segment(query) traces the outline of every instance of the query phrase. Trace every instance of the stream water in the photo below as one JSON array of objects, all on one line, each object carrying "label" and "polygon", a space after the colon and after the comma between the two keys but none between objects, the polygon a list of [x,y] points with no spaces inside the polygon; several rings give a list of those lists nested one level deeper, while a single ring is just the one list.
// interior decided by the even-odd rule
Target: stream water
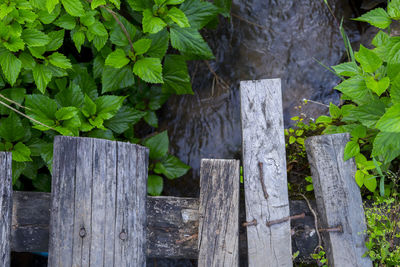
[{"label": "stream water", "polygon": [[[245,1],[233,0],[231,20],[222,20],[219,29],[206,32],[206,37],[216,56],[215,61],[190,63],[190,67],[195,94],[191,95],[172,97],[162,111],[163,117],[160,130],[168,129],[171,145],[171,152],[193,168],[190,173],[182,178],[166,182],[164,195],[197,197],[199,190],[199,168],[201,158],[241,158],[241,138],[239,92],[239,81],[244,80],[282,78],[284,119],[287,127],[290,123],[290,118],[299,114],[295,107],[302,104],[302,99],[307,98],[327,104],[338,101],[338,94],[332,89],[339,81],[333,74],[317,63],[316,59],[328,66],[335,65],[344,59],[345,52],[338,23],[322,0],[251,0]],[[330,1],[333,12],[338,19],[352,17],[353,12],[347,0]],[[312,118],[327,112],[324,106],[309,103],[301,110]],[[348,24],[347,31],[354,41],[358,41],[359,35],[354,22]]]}]

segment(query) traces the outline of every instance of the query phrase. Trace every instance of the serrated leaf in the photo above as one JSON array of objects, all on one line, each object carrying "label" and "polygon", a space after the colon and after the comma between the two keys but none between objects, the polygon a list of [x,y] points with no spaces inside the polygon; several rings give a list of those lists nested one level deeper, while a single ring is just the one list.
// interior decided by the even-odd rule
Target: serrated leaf
[{"label": "serrated leaf", "polygon": [[362,72],[355,62],[346,62],[332,67],[333,70],[339,75],[350,77],[361,73]]},{"label": "serrated leaf", "polygon": [[332,103],[330,103],[329,106],[329,111],[332,118],[337,119],[341,116],[341,112],[340,108],[335,105]]},{"label": "serrated leaf", "polygon": [[182,94],[193,94],[190,78],[187,67],[185,57],[178,55],[167,55],[164,60],[163,79],[164,79],[163,90],[165,92],[173,92],[179,95]]},{"label": "serrated leaf", "polygon": [[76,24],[76,19],[72,16],[68,14],[65,14],[61,16],[53,23],[56,25],[60,27],[68,30],[72,30],[75,28]]},{"label": "serrated leaf", "polygon": [[360,148],[358,142],[354,141],[349,141],[346,145],[344,151],[344,161],[346,161],[351,158],[360,153]]},{"label": "serrated leaf", "polygon": [[167,131],[164,131],[160,133],[147,139],[144,143],[145,146],[149,148],[150,151],[149,154],[150,159],[158,159],[162,157],[167,153],[169,145],[169,141]]},{"label": "serrated leaf", "polygon": [[395,104],[386,111],[384,115],[380,118],[375,127],[379,129],[383,132],[394,132],[399,133],[400,131],[400,104]]},{"label": "serrated leaf", "polygon": [[104,0],[93,0],[91,3],[91,7],[92,9],[96,9],[98,6],[102,5],[106,5],[106,1]]},{"label": "serrated leaf", "polygon": [[29,148],[21,142],[19,142],[13,147],[12,156],[13,161],[20,162],[32,161],[31,157],[30,156],[31,152]]},{"label": "serrated leaf", "polygon": [[49,67],[42,64],[36,64],[34,68],[32,69],[33,73],[33,75],[37,88],[43,93],[45,93],[46,88],[49,82],[51,81],[53,73]]},{"label": "serrated leaf", "polygon": [[127,66],[120,69],[116,69],[111,67],[105,67],[102,74],[102,93],[110,92],[113,91],[129,87],[133,85],[134,83],[134,79],[135,79],[131,69]]},{"label": "serrated leaf", "polygon": [[340,91],[347,96],[356,103],[359,104],[363,104],[364,100],[368,93],[368,90],[366,86],[365,80],[360,76],[355,76],[353,77],[348,79],[344,81],[335,87],[336,90]]},{"label": "serrated leaf", "polygon": [[97,115],[106,114],[108,114],[102,118],[107,119],[109,119],[114,116],[121,107],[125,97],[119,96],[108,95],[106,96],[101,96],[97,98],[94,102],[95,102],[97,111]]},{"label": "serrated leaf", "polygon": [[359,170],[357,170],[355,175],[355,179],[357,184],[361,189],[362,185],[363,187],[364,181],[365,176],[363,172]]},{"label": "serrated leaf", "polygon": [[6,118],[2,118],[0,121],[0,137],[6,141],[9,142],[13,142],[20,141],[24,138],[25,134],[25,130],[21,121],[17,115],[13,112]]},{"label": "serrated leaf", "polygon": [[0,47],[0,65],[2,69],[4,75],[6,79],[11,85],[12,86],[14,85],[18,77],[21,70],[21,66],[22,64],[20,60],[13,54],[7,50],[3,48]]},{"label": "serrated leaf", "polygon": [[29,109],[26,110],[26,114],[51,127],[54,123],[55,118],[55,114],[57,111],[57,103],[52,99],[47,96],[36,94],[32,94],[30,95],[26,95],[25,104]]},{"label": "serrated leaf", "polygon": [[187,0],[179,7],[185,14],[189,21],[191,27],[196,29],[200,29],[207,25],[210,21],[216,17],[220,9],[211,3],[206,1]]},{"label": "serrated leaf", "polygon": [[50,63],[53,64],[53,65],[63,69],[68,69],[72,67],[72,64],[71,64],[69,59],[64,55],[57,52],[55,52],[48,57]]},{"label": "serrated leaf", "polygon": [[95,35],[100,36],[108,36],[108,33],[104,26],[101,22],[97,21],[96,21],[88,27],[88,30]]},{"label": "serrated leaf", "polygon": [[21,38],[17,36],[12,36],[6,41],[8,42],[3,42],[4,47],[5,47],[12,52],[16,52],[20,50],[24,50],[25,44]]},{"label": "serrated leaf", "polygon": [[152,41],[151,39],[141,39],[132,44],[136,55],[141,55],[147,52],[149,49],[151,45]]},{"label": "serrated leaf", "polygon": [[354,128],[351,132],[352,137],[356,138],[356,139],[360,138],[364,138],[365,137],[367,132],[367,128],[366,127],[362,125],[358,125],[358,126]]},{"label": "serrated leaf", "polygon": [[125,51],[119,48],[116,49],[116,50],[110,53],[107,57],[105,61],[105,65],[114,67],[115,68],[121,68],[129,63],[130,61],[126,56]]},{"label": "serrated leaf", "polygon": [[373,51],[366,48],[362,45],[360,45],[360,47],[359,51],[354,54],[355,58],[361,65],[363,70],[367,72],[372,73],[376,71],[382,64],[383,63],[382,61],[377,54],[373,52]]},{"label": "serrated leaf", "polygon": [[104,126],[119,134],[120,134],[126,131],[132,125],[136,124],[146,113],[126,106],[123,106],[117,113],[115,116],[108,120],[104,122]]},{"label": "serrated leaf", "polygon": [[135,11],[142,11],[146,9],[151,9],[153,5],[152,6],[152,1],[144,0],[127,0],[128,3],[131,8]]},{"label": "serrated leaf", "polygon": [[146,123],[155,128],[159,127],[158,126],[158,119],[156,113],[153,111],[147,111],[146,115],[143,118]]},{"label": "serrated leaf", "polygon": [[379,31],[373,39],[371,43],[376,47],[380,47],[381,46],[387,42],[389,38],[389,35],[386,33],[382,31]]},{"label": "serrated leaf", "polygon": [[148,181],[147,190],[148,194],[152,195],[153,196],[159,196],[161,193],[163,189],[163,178],[157,175],[149,175],[148,177]]},{"label": "serrated leaf", "polygon": [[167,15],[170,18],[180,27],[189,27],[191,26],[189,23],[188,19],[185,14],[184,12],[183,12],[179,9],[175,7],[173,7],[168,10]]},{"label": "serrated leaf", "polygon": [[378,81],[375,80],[374,77],[369,76],[366,78],[366,82],[367,88],[368,88],[374,92],[379,96],[387,90],[390,84],[390,80],[389,77],[385,77]]},{"label": "serrated leaf", "polygon": [[55,118],[56,116],[57,120],[68,120],[76,116],[79,111],[76,107],[61,107],[55,114]]},{"label": "serrated leaf", "polygon": [[391,23],[392,21],[389,16],[383,8],[376,8],[364,14],[360,17],[355,19],[354,20],[366,22],[374,26],[382,29],[386,29]]},{"label": "serrated leaf", "polygon": [[96,51],[100,51],[105,45],[108,39],[108,38],[107,34],[106,36],[96,36],[98,35],[94,36],[93,42],[92,42],[95,47],[98,50]]},{"label": "serrated leaf", "polygon": [[[86,12],[84,16],[80,17],[79,19],[81,23],[82,24],[88,27],[95,23],[96,21],[95,16],[97,12],[95,11],[88,11],[90,12]],[[92,3],[93,5],[93,0]]]},{"label": "serrated leaf", "polygon": [[32,47],[43,46],[47,45],[50,41],[50,38],[44,33],[40,31],[35,29],[30,28],[28,29],[24,29],[22,32],[21,37],[27,45]]},{"label": "serrated leaf", "polygon": [[71,15],[72,16],[78,17],[83,16],[85,12],[83,8],[82,4],[80,0],[61,0],[62,3],[67,13]]},{"label": "serrated leaf", "polygon": [[151,10],[147,9],[143,11],[143,17],[142,21],[143,31],[145,33],[156,33],[162,30],[167,25],[161,18],[153,16],[153,14]]},{"label": "serrated leaf", "polygon": [[[110,33],[110,40],[112,43],[123,47],[129,45],[129,41],[127,37],[121,28],[118,24],[115,24]],[[117,15],[119,19],[126,29],[129,34],[129,35],[132,40],[135,36],[137,31],[135,26],[131,23],[121,16]]]},{"label": "serrated leaf", "polygon": [[377,185],[376,177],[372,175],[366,175],[364,179],[364,184],[367,189],[372,192],[376,191]]},{"label": "serrated leaf", "polygon": [[81,46],[84,44],[85,40],[85,33],[82,31],[71,31],[72,39],[79,53],[81,50]]},{"label": "serrated leaf", "polygon": [[388,1],[387,10],[389,17],[395,20],[399,20],[400,18],[400,1],[398,0],[390,0],[392,1]]},{"label": "serrated leaf", "polygon": [[79,86],[74,83],[70,83],[72,84],[67,88],[61,90],[60,92],[55,95],[55,99],[60,106],[62,107],[73,106],[79,108],[80,108],[84,101],[84,96]]},{"label": "serrated leaf", "polygon": [[190,167],[182,162],[176,157],[169,155],[164,159],[163,159],[161,163],[164,167],[161,173],[165,175],[168,179],[175,179],[180,177],[186,174],[190,168]]},{"label": "serrated leaf", "polygon": [[200,34],[196,29],[190,28],[171,27],[170,31],[171,45],[176,49],[184,53],[198,55],[203,57],[206,59],[210,59],[214,58],[213,54],[211,50]]},{"label": "serrated leaf", "polygon": [[161,60],[158,58],[143,58],[136,61],[133,68],[133,72],[143,80],[150,83],[163,83],[162,70]]},{"label": "serrated leaf", "polygon": [[61,7],[60,5],[56,5],[53,11],[49,13],[47,10],[40,10],[37,14],[40,21],[44,24],[49,24],[53,22],[59,15],[61,11]]},{"label": "serrated leaf", "polygon": [[165,4],[168,5],[177,5],[182,3],[186,0],[166,0]]},{"label": "serrated leaf", "polygon": [[152,40],[151,45],[151,46],[147,52],[147,54],[151,57],[163,58],[168,48],[169,42],[169,35],[168,30],[164,29],[155,34],[151,34],[146,37]]},{"label": "serrated leaf", "polygon": [[343,117],[343,120],[358,121],[360,122],[365,126],[369,128],[375,128],[375,125],[380,118],[382,117],[385,112],[385,106],[383,102],[379,101],[371,101],[371,102],[351,109],[348,114]]},{"label": "serrated leaf", "polygon": [[232,3],[232,0],[214,0],[214,5],[215,5],[220,8],[220,12],[224,17],[228,17],[230,16],[230,12]]},{"label": "serrated leaf", "polygon": [[391,162],[394,159],[400,155],[400,150],[398,149],[400,146],[400,133],[380,132],[375,138],[373,142],[373,145],[372,156],[377,157],[379,156],[384,158],[384,162],[387,163]]},{"label": "serrated leaf", "polygon": [[332,118],[324,115],[320,116],[316,119],[316,122],[317,124],[322,123],[328,123],[328,124],[332,122]]},{"label": "serrated leaf", "polygon": [[59,49],[62,46],[64,39],[65,30],[58,30],[60,31],[55,31],[48,33],[48,37],[50,38],[50,42],[46,45],[46,50],[49,51],[55,51]]},{"label": "serrated leaf", "polygon": [[96,114],[97,109],[96,105],[89,96],[85,95],[84,100],[83,106],[81,110],[83,114],[87,117],[91,117],[92,115]]},{"label": "serrated leaf", "polygon": [[59,0],[46,0],[46,7],[49,13],[52,13],[55,7],[59,2]]},{"label": "serrated leaf", "polygon": [[113,5],[114,3],[114,6],[118,9],[120,9],[120,3],[121,5],[120,0],[109,0]]}]

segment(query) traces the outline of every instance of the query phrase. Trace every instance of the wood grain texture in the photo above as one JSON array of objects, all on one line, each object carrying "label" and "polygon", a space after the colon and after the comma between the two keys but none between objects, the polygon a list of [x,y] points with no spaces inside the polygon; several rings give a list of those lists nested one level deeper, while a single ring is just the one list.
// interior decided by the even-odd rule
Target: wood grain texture
[{"label": "wood grain texture", "polygon": [[11,231],[12,209],[12,158],[11,153],[5,152],[0,152],[0,267],[10,267],[11,237]]},{"label": "wood grain texture", "polygon": [[327,251],[328,259],[330,265],[339,267],[355,266],[359,267],[364,266],[372,266],[371,259],[362,257],[366,250],[365,243],[365,236],[363,233],[366,228],[364,213],[360,191],[358,186],[355,181],[355,176],[356,166],[353,158],[346,161],[343,160],[344,147],[350,138],[349,134],[335,134],[311,137],[306,140],[306,148],[312,172],[313,182],[321,228],[325,228],[336,227],[341,225],[343,229],[343,233],[333,232],[323,234],[324,247]]},{"label": "wood grain texture", "polygon": [[[194,198],[164,197],[147,197],[147,256],[153,258],[175,258],[198,259],[198,238],[192,238],[183,242],[181,241],[198,234],[199,206],[199,200]],[[13,200],[12,241],[11,250],[18,252],[43,252],[48,251],[50,205],[51,193],[13,191]],[[314,218],[303,200],[290,200],[290,215],[296,215],[304,212],[307,216],[303,219],[291,221],[292,233],[292,250],[301,252],[295,261],[300,259],[304,262],[313,262],[310,256],[318,242],[314,229]],[[240,226],[239,248],[241,257],[247,257],[247,249],[246,228]],[[245,214],[241,213],[239,220],[241,224],[246,221]]]},{"label": "wood grain texture", "polygon": [[201,161],[200,180],[200,199],[199,214],[201,214],[199,222],[199,245],[198,266],[203,267],[220,267],[224,266],[229,267],[239,266],[239,185],[240,177],[238,160],[228,160],[204,159]]},{"label": "wood grain texture", "polygon": [[147,148],[131,144],[90,138],[56,137],[54,143],[54,152],[49,247],[49,267],[92,266],[146,266],[146,205],[148,152]]},{"label": "wood grain texture", "polygon": [[[249,266],[292,266],[291,240],[290,221],[284,222],[267,227],[266,222],[283,218],[289,216],[289,205],[287,183],[285,147],[282,105],[281,83],[279,78],[270,80],[242,81],[240,85],[241,107],[243,166],[247,222],[256,219],[258,224],[247,228]],[[264,183],[265,194],[261,183]],[[265,198],[266,192],[269,198]]]}]

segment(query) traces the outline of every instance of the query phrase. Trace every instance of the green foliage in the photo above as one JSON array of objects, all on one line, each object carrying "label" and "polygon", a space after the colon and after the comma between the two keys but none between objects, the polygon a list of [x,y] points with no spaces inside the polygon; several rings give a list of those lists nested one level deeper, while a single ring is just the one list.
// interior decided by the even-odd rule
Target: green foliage
[{"label": "green foliage", "polygon": [[311,257],[317,261],[318,266],[326,267],[330,266],[328,264],[328,260],[326,258],[326,253],[323,248],[323,247],[319,246],[318,249],[317,253],[311,254]]},{"label": "green foliage", "polygon": [[[230,0],[218,1],[214,3],[198,0],[94,0],[23,0],[13,1],[5,0],[0,5],[0,115],[0,150],[13,152],[13,183],[16,188],[24,189],[20,177],[31,180],[32,185],[40,190],[49,190],[50,175],[52,159],[52,142],[55,135],[83,136],[140,143],[150,148],[149,194],[160,195],[163,187],[163,177],[175,179],[185,174],[190,168],[168,152],[169,143],[167,131],[145,138],[154,129],[137,131],[147,124],[154,128],[158,126],[157,112],[172,94],[193,94],[186,61],[193,58],[206,59],[214,58],[211,50],[198,31],[218,18],[218,14],[229,15]],[[18,116],[7,107],[11,106],[22,116]]]},{"label": "green foliage", "polygon": [[342,93],[342,99],[344,104],[340,107],[330,108],[330,117],[322,116],[316,121],[330,124],[323,133],[330,134],[347,132],[351,134],[351,140],[347,143],[344,153],[344,160],[354,157],[358,169],[355,176],[357,184],[371,192],[378,189],[382,197],[385,193],[385,178],[382,173],[397,167],[391,163],[400,156],[400,82],[400,59],[399,55],[400,47],[400,38],[390,36],[390,26],[393,20],[399,19],[400,1],[390,1],[387,9],[377,8],[363,15],[355,20],[367,22],[381,29],[372,41],[373,49],[369,49],[361,45],[359,50],[354,53],[354,58],[349,57],[350,62],[331,67],[337,75],[342,78],[342,82],[334,88]]}]

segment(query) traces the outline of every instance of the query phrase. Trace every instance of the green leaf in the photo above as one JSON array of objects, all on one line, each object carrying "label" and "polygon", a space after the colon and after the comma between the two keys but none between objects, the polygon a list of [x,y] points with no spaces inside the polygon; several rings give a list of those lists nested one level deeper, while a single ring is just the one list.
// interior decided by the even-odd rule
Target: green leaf
[{"label": "green leaf", "polygon": [[47,10],[41,10],[37,13],[36,13],[40,21],[44,24],[49,24],[53,22],[54,22],[59,15],[61,11],[61,5],[56,5],[53,11],[49,13]]},{"label": "green leaf", "polygon": [[48,33],[48,37],[50,38],[50,42],[46,45],[46,50],[49,51],[55,51],[59,49],[62,46],[64,39],[65,30],[58,30],[60,31],[55,31]]},{"label": "green leaf", "polygon": [[127,0],[128,3],[131,8],[135,11],[142,11],[146,9],[151,9],[153,5],[152,2],[153,1],[145,0]]},{"label": "green leaf", "polygon": [[362,45],[360,45],[360,47],[359,51],[355,53],[355,59],[360,63],[363,70],[367,72],[372,73],[376,71],[382,64],[383,63],[382,61],[376,53],[371,50],[370,50]]},{"label": "green leaf", "polygon": [[71,16],[78,17],[83,16],[85,13],[84,9],[80,0],[61,0],[62,3],[67,13],[71,15]]},{"label": "green leaf", "polygon": [[364,184],[367,189],[372,192],[376,191],[377,185],[376,177],[372,175],[366,175],[364,179]]},{"label": "green leaf", "polygon": [[91,131],[88,136],[94,138],[106,139],[111,140],[115,140],[114,136],[113,135],[112,131],[106,130],[96,129],[92,131]]},{"label": "green leaf", "polygon": [[175,7],[172,7],[172,8],[168,10],[167,15],[170,18],[180,27],[190,27],[190,25],[188,19],[184,13],[179,9]]},{"label": "green leaf", "polygon": [[400,18],[400,1],[398,0],[390,0],[392,1],[388,1],[387,10],[389,17],[395,20],[399,20]]},{"label": "green leaf", "polygon": [[190,78],[187,67],[185,57],[178,55],[167,55],[164,60],[163,79],[164,79],[163,90],[165,92],[173,92],[177,94],[193,94]]},{"label": "green leaf", "polygon": [[61,107],[55,114],[57,120],[68,120],[74,117],[78,114],[79,110],[75,107]]},{"label": "green leaf", "polygon": [[46,3],[46,7],[49,13],[52,13],[55,7],[59,2],[59,0],[47,0]]},{"label": "green leaf", "polygon": [[[159,172],[163,174],[169,179],[175,179],[180,177],[186,174],[190,168],[190,167],[182,162],[176,157],[169,155],[164,159],[163,159],[161,163],[163,168],[158,168]],[[154,171],[157,172],[156,168]]]},{"label": "green leaf", "polygon": [[390,95],[391,99],[394,104],[400,103],[400,75],[397,75],[395,79],[392,82],[392,84],[390,90]]},{"label": "green leaf", "polygon": [[337,119],[341,116],[341,109],[332,103],[330,103],[329,106],[329,111],[332,118]]},{"label": "green leaf", "polygon": [[182,3],[186,0],[168,0],[164,3],[167,5],[177,5]]},{"label": "green leaf", "polygon": [[365,137],[367,132],[367,128],[366,127],[362,125],[358,125],[358,126],[354,128],[351,132],[351,134],[354,138],[359,139],[359,138],[363,138]]},{"label": "green leaf", "polygon": [[344,161],[346,161],[351,158],[360,153],[360,148],[358,142],[354,141],[349,141],[346,145],[344,151]]},{"label": "green leaf", "polygon": [[387,42],[389,38],[389,35],[386,33],[382,31],[379,31],[373,39],[371,43],[376,47],[380,47],[381,46]]},{"label": "green leaf", "polygon": [[133,72],[143,80],[150,83],[163,83],[162,70],[161,60],[158,58],[143,58],[136,61],[133,68]]},{"label": "green leaf", "polygon": [[385,77],[378,81],[375,80],[374,77],[368,76],[366,79],[366,84],[367,88],[368,88],[374,92],[379,96],[387,90],[390,84],[390,80],[389,77]]},{"label": "green leaf", "polygon": [[150,39],[141,39],[132,44],[136,55],[141,55],[147,52],[151,46],[152,40]]},{"label": "green leaf", "polygon": [[96,105],[97,113],[98,116],[103,115],[102,118],[107,119],[109,119],[114,116],[121,107],[123,102],[126,97],[109,95],[110,96],[103,96],[99,97],[94,101]]},{"label": "green leaf", "polygon": [[118,69],[110,67],[105,67],[102,74],[102,93],[104,93],[114,91],[120,89],[126,88],[132,86],[134,83],[134,76],[131,69],[127,66],[120,69]]},{"label": "green leaf", "polygon": [[363,187],[364,181],[365,176],[363,172],[359,170],[357,170],[355,175],[355,179],[357,184],[361,189],[362,185]]},{"label": "green leaf", "polygon": [[322,115],[323,116],[319,116],[316,120],[316,122],[317,124],[322,123],[328,123],[328,124],[332,122],[332,118],[328,116]]},{"label": "green leaf", "polygon": [[372,156],[376,157],[381,156],[385,159],[385,163],[388,163],[400,155],[400,150],[398,149],[400,146],[400,134],[398,133],[394,133],[382,132],[378,134],[374,140],[373,145]]},{"label": "green leaf", "polygon": [[339,75],[350,77],[362,73],[361,69],[359,68],[355,62],[346,62],[332,67],[335,72]]},{"label": "green leaf", "polygon": [[[1,91],[0,90],[0,94],[20,104],[24,101],[26,92],[27,91],[23,88],[12,88],[8,89],[5,89]],[[3,115],[7,115],[13,113],[15,113],[3,105],[0,105],[0,114]],[[0,136],[2,136],[1,133]]]},{"label": "green leaf", "polygon": [[6,79],[11,85],[12,86],[14,85],[21,70],[21,66],[22,64],[20,60],[13,54],[5,49],[0,47],[0,65],[2,69],[4,75]]},{"label": "green leaf", "polygon": [[21,37],[27,45],[32,47],[43,46],[47,45],[50,41],[50,38],[44,33],[36,29],[28,28],[30,29],[23,29]]},{"label": "green leaf", "polygon": [[191,27],[196,29],[200,29],[207,25],[210,21],[216,17],[220,9],[211,3],[206,1],[187,0],[179,7],[185,14],[189,21]]},{"label": "green leaf", "polygon": [[62,107],[73,106],[79,108],[81,107],[84,101],[84,96],[79,86],[74,83],[71,83],[69,87],[69,88],[62,89],[60,92],[55,95],[55,99],[60,106]]},{"label": "green leaf", "polygon": [[169,42],[169,35],[168,30],[164,29],[155,34],[151,34],[146,37],[147,38],[151,40],[152,40],[151,45],[151,46],[147,52],[147,54],[151,57],[163,58],[168,48]]},{"label": "green leaf", "polygon": [[349,121],[359,121],[365,126],[369,128],[375,128],[375,126],[378,120],[382,117],[385,112],[385,107],[384,103],[378,100],[376,101],[372,101],[366,104],[351,109],[347,115],[343,117],[344,120]]},{"label": "green leaf", "polygon": [[24,50],[25,43],[23,41],[20,37],[15,36],[11,36],[8,40],[7,42],[3,42],[3,44],[6,48],[12,52],[16,52],[20,50]]},{"label": "green leaf", "polygon": [[29,109],[26,110],[27,115],[32,117],[49,126],[51,126],[54,124],[53,120],[55,120],[55,114],[57,111],[57,103],[52,99],[47,96],[36,94],[32,94],[30,95],[26,95],[25,104]]},{"label": "green leaf", "polygon": [[25,136],[25,130],[21,121],[17,115],[13,112],[6,118],[2,118],[0,121],[0,137],[6,141],[8,142],[12,142],[21,141]]},{"label": "green leaf", "polygon": [[108,36],[108,33],[104,26],[101,22],[97,21],[96,22],[89,26],[88,29],[89,31],[95,35],[100,36]]},{"label": "green leaf", "polygon": [[71,31],[72,39],[79,53],[81,50],[81,46],[84,44],[85,40],[85,33],[82,31]]},{"label": "green leaf", "polygon": [[129,129],[130,126],[135,124],[147,113],[126,106],[122,106],[122,107],[115,116],[108,120],[104,122],[104,126],[119,134],[120,134],[124,132]]},{"label": "green leaf", "polygon": [[161,193],[163,189],[163,178],[157,175],[149,175],[148,177],[148,181],[147,190],[148,194],[152,195],[153,196],[159,196]]},{"label": "green leaf", "polygon": [[115,68],[121,68],[129,63],[130,61],[126,56],[126,55],[123,49],[117,48],[117,49],[108,55],[105,61],[105,65],[114,67]]},{"label": "green leaf", "polygon": [[85,95],[84,99],[84,103],[81,111],[86,117],[90,117],[95,114],[96,114],[97,109],[96,105],[91,99],[91,98],[86,95]]},{"label": "green leaf", "polygon": [[53,54],[48,57],[50,63],[53,64],[53,65],[63,69],[67,69],[72,68],[72,64],[71,64],[69,59],[64,55],[57,52],[54,52]]},{"label": "green leaf", "polygon": [[149,155],[150,159],[158,159],[163,157],[167,153],[169,145],[169,141],[167,131],[164,131],[160,133],[147,139],[144,143],[145,146],[149,148],[150,152]]},{"label": "green leaf", "polygon": [[121,5],[120,0],[109,0],[113,5],[114,3],[114,6],[118,9],[120,9],[120,3]]},{"label": "green leaf", "polygon": [[171,43],[172,47],[180,51],[188,54],[192,54],[204,57],[206,59],[210,59],[214,58],[213,54],[211,50],[200,34],[196,29],[190,28],[171,27],[170,31]]},{"label": "green leaf", "polygon": [[34,68],[33,69],[33,75],[37,88],[43,93],[45,93],[46,88],[49,82],[51,81],[52,77],[52,72],[49,68],[49,67],[42,64],[36,64]]},{"label": "green leaf", "polygon": [[230,16],[230,12],[231,8],[232,0],[214,0],[214,4],[218,7],[220,8],[220,10],[221,14],[225,17],[229,17]]},{"label": "green leaf", "polygon": [[155,128],[159,127],[158,126],[158,119],[156,113],[153,111],[147,111],[146,115],[143,118],[146,123]]},{"label": "green leaf", "polygon": [[106,5],[106,1],[104,0],[93,0],[91,3],[91,7],[92,9],[96,9],[98,6],[102,5]]},{"label": "green leaf", "polygon": [[[129,41],[125,34],[121,28],[116,22],[115,25],[112,29],[110,33],[110,40],[112,43],[123,47],[129,45]],[[124,17],[117,15],[119,19],[126,29],[129,34],[129,35],[132,40],[135,36],[137,30],[135,26],[124,18]]]},{"label": "green leaf", "polygon": [[[95,23],[96,21],[95,16],[97,12],[95,11],[88,11],[90,12],[86,12],[84,16],[80,17],[80,19],[79,19],[81,23],[82,24],[88,27]],[[92,3],[93,5],[93,0]]]},{"label": "green leaf", "polygon": [[379,129],[383,132],[400,132],[400,104],[395,104],[387,110],[383,116],[381,117],[375,127]]},{"label": "green leaf", "polygon": [[156,33],[162,30],[167,25],[162,19],[158,17],[154,17],[152,11],[148,9],[145,9],[143,13],[142,26],[143,24],[143,32],[146,33]]},{"label": "green leaf", "polygon": [[21,142],[19,142],[13,147],[12,156],[13,161],[20,162],[32,161],[31,157],[30,156],[31,152],[29,148]]},{"label": "green leaf", "polygon": [[336,90],[340,91],[347,96],[353,101],[358,104],[363,104],[364,100],[368,93],[368,90],[366,86],[365,80],[360,76],[355,76],[353,77],[348,79],[344,81],[335,87]]},{"label": "green leaf", "polygon": [[386,29],[390,25],[392,21],[389,16],[383,8],[376,8],[364,14],[360,17],[355,19],[354,20],[366,22],[374,26],[382,29]]},{"label": "green leaf", "polygon": [[53,23],[56,25],[60,27],[68,30],[72,30],[75,28],[76,24],[76,18],[69,15],[69,14],[65,14],[61,16]]}]

